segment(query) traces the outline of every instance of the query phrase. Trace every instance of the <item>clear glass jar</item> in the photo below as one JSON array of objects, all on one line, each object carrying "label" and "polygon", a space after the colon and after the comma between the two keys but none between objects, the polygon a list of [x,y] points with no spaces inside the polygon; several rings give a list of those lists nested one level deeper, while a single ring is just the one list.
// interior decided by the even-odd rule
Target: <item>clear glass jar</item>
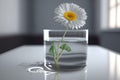
[{"label": "clear glass jar", "polygon": [[[72,70],[81,69],[85,67],[86,65],[87,53],[88,37],[88,31],[87,29],[81,30],[68,30],[65,36],[63,37],[63,36],[65,32],[65,30],[49,30],[45,29],[44,32],[44,50],[45,54],[44,65],[45,66],[50,70],[59,70],[57,69],[58,67],[60,71],[68,70]],[[60,54],[60,52],[62,52],[60,56],[59,57],[57,64],[57,67],[55,61],[56,56]],[[56,52],[54,53],[55,54],[51,53],[51,46],[54,46],[54,48],[52,48],[53,52]],[[62,40],[63,39],[63,42]]]}]

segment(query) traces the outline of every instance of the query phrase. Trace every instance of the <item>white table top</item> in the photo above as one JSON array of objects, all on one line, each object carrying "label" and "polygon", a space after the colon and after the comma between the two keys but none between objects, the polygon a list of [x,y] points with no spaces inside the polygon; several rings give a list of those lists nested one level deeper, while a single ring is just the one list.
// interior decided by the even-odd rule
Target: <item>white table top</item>
[{"label": "white table top", "polygon": [[[0,55],[0,80],[53,80],[53,77],[55,77],[55,74],[51,74],[46,77],[44,73],[31,73],[27,71],[28,68],[36,65],[43,62],[44,56],[44,50],[42,44],[41,46],[35,45],[26,45],[14,49],[4,53]],[[87,57],[87,64],[86,68],[80,71],[64,73],[60,73],[59,80],[70,80],[68,79],[75,80],[120,80],[120,55],[115,52],[112,51],[101,47],[99,46],[88,46]],[[82,78],[80,77],[86,77],[84,78],[80,79]],[[57,80],[56,78],[55,80]]]}]

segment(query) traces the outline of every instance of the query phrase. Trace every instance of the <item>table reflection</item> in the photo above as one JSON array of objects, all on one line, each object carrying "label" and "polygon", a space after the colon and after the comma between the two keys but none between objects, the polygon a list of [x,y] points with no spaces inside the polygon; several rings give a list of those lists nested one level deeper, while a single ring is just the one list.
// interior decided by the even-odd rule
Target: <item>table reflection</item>
[{"label": "table reflection", "polygon": [[109,80],[120,80],[120,55],[115,53],[115,52],[110,51],[109,54]]},{"label": "table reflection", "polygon": [[53,72],[55,73],[51,72],[53,73],[49,72],[51,73],[45,72],[44,73],[44,80],[87,80],[87,70],[85,67],[84,69],[76,71],[68,72]]}]

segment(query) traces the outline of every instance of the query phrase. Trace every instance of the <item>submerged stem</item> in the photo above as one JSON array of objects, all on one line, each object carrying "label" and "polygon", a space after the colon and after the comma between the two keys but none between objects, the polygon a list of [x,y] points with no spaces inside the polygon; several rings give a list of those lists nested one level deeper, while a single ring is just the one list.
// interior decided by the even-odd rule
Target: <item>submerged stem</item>
[{"label": "submerged stem", "polygon": [[54,61],[56,66],[57,71],[59,69],[59,65],[58,62],[63,52],[63,51],[64,50],[60,51],[60,46],[61,44],[64,40],[64,38],[68,30],[68,27],[66,27],[66,30],[63,35],[61,40],[58,45],[57,54],[55,55],[57,55],[55,59],[54,57]]},{"label": "submerged stem", "polygon": [[[64,50],[68,50],[66,51],[70,50],[68,49],[70,47],[67,46],[65,45],[67,44],[63,44],[64,40],[64,38],[68,30],[68,27],[66,27],[66,29],[59,43],[58,42],[57,51],[54,44],[54,42],[52,43],[50,48],[49,51],[51,53],[52,53],[54,60],[56,69],[58,70],[59,68],[59,62],[58,64],[60,57],[61,57]],[[69,47],[67,48],[65,47]],[[61,46],[61,44],[62,44],[62,45]]]},{"label": "submerged stem", "polygon": [[63,35],[61,40],[58,45],[58,51],[57,49],[58,53],[57,59],[59,57],[61,53],[60,53],[59,49],[60,51],[60,46],[61,44],[64,40],[64,38],[68,30],[68,27],[66,27],[66,30]]},{"label": "submerged stem", "polygon": [[55,62],[55,66],[56,70],[59,70],[59,66],[58,61],[56,58],[54,61]]}]

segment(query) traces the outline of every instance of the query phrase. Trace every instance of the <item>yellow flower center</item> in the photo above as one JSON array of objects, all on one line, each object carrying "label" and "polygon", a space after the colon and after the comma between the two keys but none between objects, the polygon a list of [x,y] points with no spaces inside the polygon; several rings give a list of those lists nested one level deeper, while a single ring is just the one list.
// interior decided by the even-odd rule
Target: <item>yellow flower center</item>
[{"label": "yellow flower center", "polygon": [[71,11],[68,11],[64,13],[64,17],[69,21],[72,21],[77,19],[77,17],[76,13],[75,13]]}]

